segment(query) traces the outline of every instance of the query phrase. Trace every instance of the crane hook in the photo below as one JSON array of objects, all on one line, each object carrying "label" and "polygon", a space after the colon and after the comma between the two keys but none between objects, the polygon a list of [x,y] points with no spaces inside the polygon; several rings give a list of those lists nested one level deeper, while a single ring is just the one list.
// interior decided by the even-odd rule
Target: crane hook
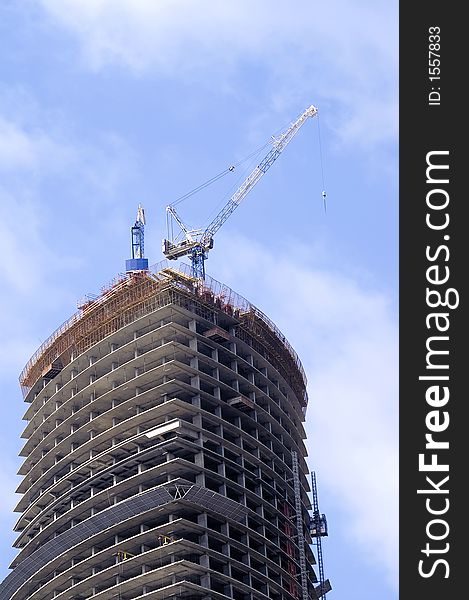
[{"label": "crane hook", "polygon": [[326,197],[327,195],[325,190],[322,191],[322,196],[324,205],[324,209],[325,213],[327,213],[326,206]]}]

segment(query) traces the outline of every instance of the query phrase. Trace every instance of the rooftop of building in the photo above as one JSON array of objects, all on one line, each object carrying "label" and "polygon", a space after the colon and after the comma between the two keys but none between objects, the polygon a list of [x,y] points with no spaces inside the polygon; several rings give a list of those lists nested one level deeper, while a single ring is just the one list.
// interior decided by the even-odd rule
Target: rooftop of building
[{"label": "rooftop of building", "polygon": [[305,409],[307,404],[306,377],[300,359],[286,338],[274,323],[261,311],[250,302],[227,286],[208,276],[203,280],[196,279],[190,275],[190,267],[182,262],[175,268],[170,268],[166,259],[144,271],[127,272],[118,276],[96,296],[88,296],[78,303],[78,311],[53,332],[34,353],[20,374],[20,383],[25,397],[37,381],[46,374],[50,374],[68,364],[73,356],[83,353],[96,343],[128,324],[166,304],[173,303],[185,306],[189,300],[191,308],[201,316],[222,313],[237,327],[240,334],[249,337],[249,342],[258,341],[257,348],[290,383],[292,388]]}]

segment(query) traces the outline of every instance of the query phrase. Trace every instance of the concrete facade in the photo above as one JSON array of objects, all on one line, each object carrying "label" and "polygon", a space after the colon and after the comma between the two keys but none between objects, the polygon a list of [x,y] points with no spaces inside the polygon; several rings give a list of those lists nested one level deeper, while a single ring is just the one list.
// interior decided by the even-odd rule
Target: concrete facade
[{"label": "concrete facade", "polygon": [[[181,273],[168,269],[154,274],[129,275],[88,306],[44,345],[30,362],[23,379],[27,411],[21,483],[15,559],[9,576],[0,585],[0,600],[158,599],[179,598],[198,600],[290,600],[316,598],[311,543],[304,423],[307,400],[305,376],[293,350],[268,318],[243,299],[211,279],[203,289]],[[102,318],[101,330],[95,323]]]}]

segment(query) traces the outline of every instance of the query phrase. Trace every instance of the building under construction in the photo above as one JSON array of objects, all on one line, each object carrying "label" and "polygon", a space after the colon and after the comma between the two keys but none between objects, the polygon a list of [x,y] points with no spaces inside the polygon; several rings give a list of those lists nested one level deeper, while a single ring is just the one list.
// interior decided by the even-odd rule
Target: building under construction
[{"label": "building under construction", "polygon": [[[193,265],[170,268],[166,262],[150,270],[143,251],[144,215],[141,205],[132,231],[132,258],[126,262],[127,271],[97,296],[79,303],[79,310],[37,350],[19,377],[27,407],[19,493],[16,547],[18,551],[8,576],[0,585],[0,600],[122,600],[183,598],[189,600],[315,600],[331,589],[322,568],[321,537],[327,534],[326,522],[317,505],[316,483],[313,475],[313,507],[310,502],[303,424],[307,405],[306,378],[298,356],[280,331],[261,311],[227,287],[205,275],[204,263],[216,232],[279,155],[304,122],[318,111],[311,106],[291,125],[204,232],[187,228],[172,206],[167,209],[185,236],[182,241],[176,236],[164,241],[164,253],[170,260],[189,255]],[[317,545],[317,568],[311,547]]]},{"label": "building under construction", "polygon": [[315,562],[311,549],[311,523],[303,424],[307,401],[305,376],[298,357],[275,325],[249,302],[213,279],[195,280],[182,265],[177,269],[166,268],[125,274],[95,299],[83,303],[80,310],[41,346],[20,375],[27,406],[20,491],[23,495],[16,509],[21,515],[16,525],[18,554],[11,566],[13,570],[0,586],[0,600],[159,599],[312,600],[323,593],[312,566]]}]

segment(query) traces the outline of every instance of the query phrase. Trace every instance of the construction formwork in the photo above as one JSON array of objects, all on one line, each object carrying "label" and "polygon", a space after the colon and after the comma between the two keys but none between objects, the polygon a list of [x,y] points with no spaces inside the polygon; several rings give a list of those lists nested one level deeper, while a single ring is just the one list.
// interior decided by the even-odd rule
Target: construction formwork
[{"label": "construction formwork", "polygon": [[248,301],[210,277],[204,282],[193,279],[184,265],[174,270],[162,263],[151,271],[130,273],[119,277],[98,296],[81,302],[79,310],[40,347],[21,373],[20,380],[27,405],[22,467],[15,546],[18,550],[10,575],[0,585],[0,600],[158,599],[181,598],[196,600],[315,600],[317,581],[311,547],[309,486],[303,423],[307,404],[306,379],[298,356],[274,323]]},{"label": "construction formwork", "polygon": [[103,287],[98,297],[79,302],[79,311],[59,327],[38,349],[28,362],[20,375],[20,383],[24,396],[36,381],[56,366],[68,364],[72,357],[86,351],[93,345],[133,321],[162,307],[173,303],[190,307],[198,314],[216,323],[218,311],[222,311],[239,321],[235,335],[253,346],[273,362],[291,384],[305,407],[307,403],[306,376],[298,356],[285,337],[276,326],[263,312],[227,286],[208,276],[204,281],[194,279],[185,263],[181,263],[177,269],[167,267],[167,261],[162,261],[148,271],[130,272],[116,278],[107,286]]}]

